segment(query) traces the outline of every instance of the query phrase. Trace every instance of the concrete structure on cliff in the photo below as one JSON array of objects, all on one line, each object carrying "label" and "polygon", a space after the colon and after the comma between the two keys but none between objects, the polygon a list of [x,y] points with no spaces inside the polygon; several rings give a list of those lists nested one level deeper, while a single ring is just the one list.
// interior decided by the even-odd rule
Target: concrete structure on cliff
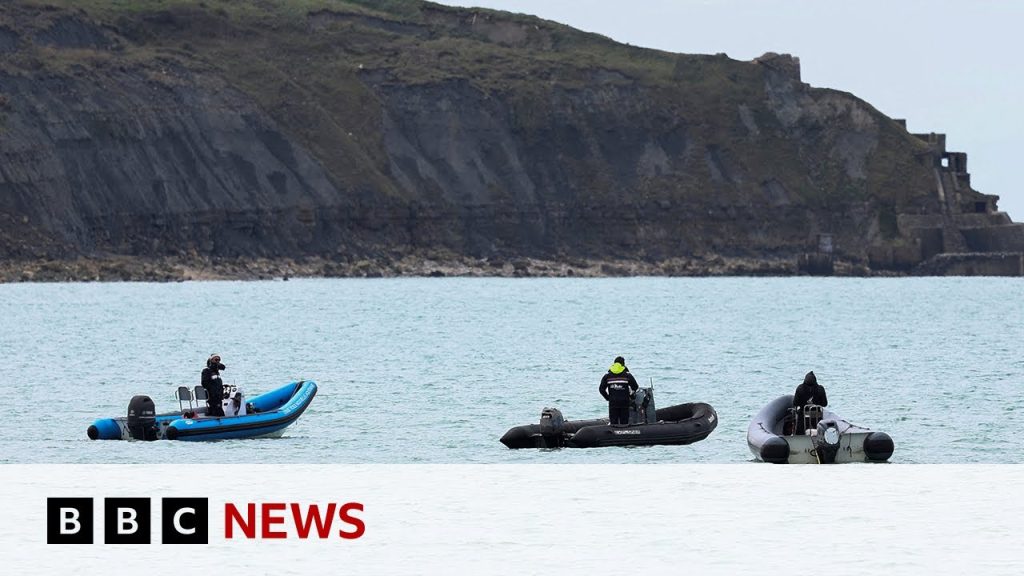
[{"label": "concrete structure on cliff", "polygon": [[927,133],[913,135],[928,144],[928,152],[934,164],[935,194],[943,212],[937,214],[897,214],[896,225],[901,242],[869,250],[869,263],[872,268],[910,271],[918,274],[997,275],[1024,276],[1024,223],[1014,223],[1006,213],[998,210],[999,196],[981,193],[971,188],[970,175],[967,169],[967,153],[946,151],[946,134]]}]

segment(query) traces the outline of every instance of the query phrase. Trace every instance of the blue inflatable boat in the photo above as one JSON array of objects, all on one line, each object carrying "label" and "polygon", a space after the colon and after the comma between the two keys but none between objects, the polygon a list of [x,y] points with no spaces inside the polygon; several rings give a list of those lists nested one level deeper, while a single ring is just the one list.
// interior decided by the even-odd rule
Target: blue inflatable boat
[{"label": "blue inflatable boat", "polygon": [[[156,414],[153,401],[147,396],[136,396],[131,399],[127,417],[98,419],[87,430],[89,439],[122,440],[156,440],[160,439],[195,441],[281,436],[285,428],[297,420],[311,403],[317,392],[317,385],[311,381],[298,381],[247,400],[235,397],[236,404],[229,416],[206,416],[206,406],[193,407],[192,401],[202,405],[201,388],[197,387],[195,395],[185,398],[191,392],[185,387],[179,388],[179,412]],[[187,399],[189,403],[188,409],[181,406]],[[225,405],[231,402],[230,396]]]}]

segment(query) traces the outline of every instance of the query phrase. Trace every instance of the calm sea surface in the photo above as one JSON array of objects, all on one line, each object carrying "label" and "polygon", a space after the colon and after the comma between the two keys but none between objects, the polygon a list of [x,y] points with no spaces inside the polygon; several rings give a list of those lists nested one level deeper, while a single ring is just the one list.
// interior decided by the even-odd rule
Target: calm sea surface
[{"label": "calm sea surface", "polygon": [[[892,463],[1024,463],[1024,280],[975,278],[881,279],[681,279],[639,278],[631,279],[392,279],[156,284],[0,284],[0,383],[5,411],[0,433],[0,463],[244,462],[337,463],[553,463],[750,462],[744,434],[750,418],[767,402],[794,389],[806,371],[814,369],[835,411],[853,422],[889,433],[897,444]],[[254,395],[296,379],[315,379],[321,390],[305,415],[280,438],[202,443],[88,441],[85,430],[96,417],[124,416],[131,395],[149,394],[162,412],[176,409],[175,387],[196,385],[207,355],[219,352],[227,366],[224,378]],[[690,446],[547,451],[508,451],[497,440],[510,426],[535,422],[544,406],[558,406],[570,420],[607,415],[597,385],[614,356],[622,354],[641,384],[654,380],[658,406],[697,401],[711,403],[721,416],[718,428],[707,440]]]}]

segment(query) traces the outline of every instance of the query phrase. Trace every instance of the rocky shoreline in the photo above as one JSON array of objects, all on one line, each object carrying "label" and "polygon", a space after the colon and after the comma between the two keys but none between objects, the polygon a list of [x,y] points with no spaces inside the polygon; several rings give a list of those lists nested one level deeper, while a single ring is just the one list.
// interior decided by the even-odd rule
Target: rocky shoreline
[{"label": "rocky shoreline", "polygon": [[[715,255],[690,258],[676,258],[657,262],[571,258],[553,260],[532,258],[497,259],[476,259],[450,254],[429,254],[342,261],[317,257],[302,259],[274,258],[148,257],[114,256],[67,259],[12,260],[0,261],[0,283],[117,281],[172,282],[212,280],[262,280],[310,277],[378,278],[397,277],[627,277],[793,276],[799,275],[796,259],[736,258]],[[835,276],[893,276],[892,272],[878,273],[861,264],[837,261],[834,272]]]}]

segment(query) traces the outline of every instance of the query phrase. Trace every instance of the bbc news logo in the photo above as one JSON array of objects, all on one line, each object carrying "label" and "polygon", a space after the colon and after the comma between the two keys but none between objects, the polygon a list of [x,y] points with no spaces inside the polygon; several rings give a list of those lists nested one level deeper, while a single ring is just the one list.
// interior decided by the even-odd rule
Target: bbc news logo
[{"label": "bbc news logo", "polygon": [[[357,502],[329,503],[325,505],[276,502],[250,503],[240,506],[230,503],[224,503],[224,539],[285,539],[293,536],[300,539],[318,538],[324,540],[335,538],[350,540],[361,538],[366,530],[364,521],[354,514],[363,511],[363,505]],[[103,535],[105,544],[152,544],[152,511],[150,498],[103,498]],[[164,544],[208,544],[210,539],[208,498],[168,498],[159,499],[161,509],[160,542]],[[47,544],[94,544],[94,498],[47,498]]]},{"label": "bbc news logo", "polygon": [[[147,498],[104,498],[103,503],[103,535],[105,544],[151,544],[152,519],[151,500]],[[160,502],[162,513],[160,541],[165,544],[209,544],[209,506],[207,498],[163,498]],[[93,498],[47,498],[47,544],[93,544],[94,533]]]}]

